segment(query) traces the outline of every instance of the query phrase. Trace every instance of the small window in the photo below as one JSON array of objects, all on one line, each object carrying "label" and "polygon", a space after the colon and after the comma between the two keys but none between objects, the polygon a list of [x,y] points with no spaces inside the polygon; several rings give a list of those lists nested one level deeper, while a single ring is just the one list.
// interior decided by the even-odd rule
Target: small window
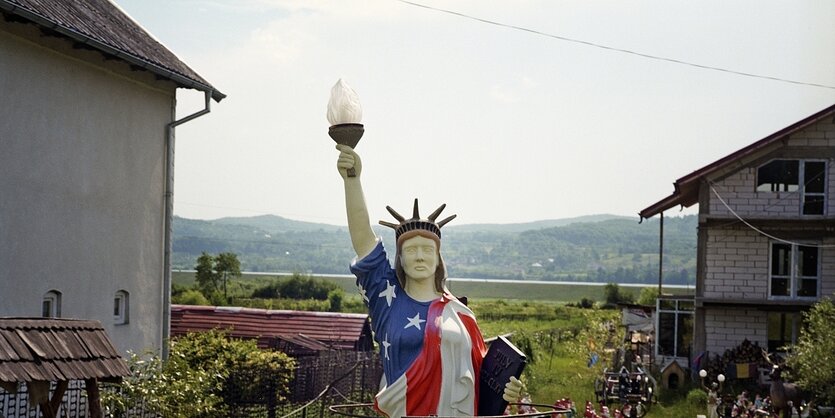
[{"label": "small window", "polygon": [[798,191],[799,187],[799,160],[774,160],[758,168],[757,183],[757,191],[762,192]]},{"label": "small window", "polygon": [[47,318],[61,318],[61,292],[56,290],[50,290],[43,296],[41,310],[41,316]]},{"label": "small window", "polygon": [[770,296],[776,298],[817,298],[820,279],[820,253],[817,247],[807,246],[777,242],[771,244]]},{"label": "small window", "polygon": [[788,160],[774,160],[764,165],[759,167],[757,171],[757,179],[756,192],[797,192],[800,196],[800,213],[804,215],[826,215],[826,176],[826,161]]},{"label": "small window", "polygon": [[114,301],[113,309],[114,319],[115,324],[127,324],[129,321],[129,295],[127,291],[121,290],[115,294]]}]

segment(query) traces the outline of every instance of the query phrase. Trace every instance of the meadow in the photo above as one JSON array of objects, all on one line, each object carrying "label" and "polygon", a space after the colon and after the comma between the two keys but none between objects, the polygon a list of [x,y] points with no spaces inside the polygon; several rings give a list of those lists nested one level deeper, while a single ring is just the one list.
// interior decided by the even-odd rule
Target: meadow
[{"label": "meadow", "polygon": [[[605,368],[611,368],[615,350],[623,344],[623,330],[620,326],[620,311],[616,309],[601,309],[599,302],[605,300],[603,286],[591,286],[576,284],[547,284],[524,282],[488,282],[451,282],[449,286],[454,294],[468,296],[470,305],[478,317],[480,327],[485,338],[511,334],[513,342],[529,355],[529,363],[523,376],[533,403],[550,404],[562,398],[573,399],[581,416],[586,400],[595,401],[593,386],[595,378],[601,376]],[[692,417],[704,412],[704,404],[687,402],[686,397],[691,385],[676,391],[659,391],[657,404],[652,404],[646,417],[653,418],[672,417]],[[247,298],[254,289],[280,277],[267,275],[244,275],[241,279],[231,282],[228,287],[229,296]],[[345,305],[362,309],[352,277],[328,277],[323,279],[337,283],[345,292]],[[173,282],[180,286],[192,286],[194,273],[174,272]],[[587,309],[571,306],[584,298],[598,302],[596,308]],[[287,309],[282,300],[273,300],[266,307]],[[632,293],[636,298],[641,289],[637,287],[621,287],[622,291]],[[600,361],[590,367],[589,360],[593,353],[600,357]],[[669,289],[682,294],[687,289]]]}]

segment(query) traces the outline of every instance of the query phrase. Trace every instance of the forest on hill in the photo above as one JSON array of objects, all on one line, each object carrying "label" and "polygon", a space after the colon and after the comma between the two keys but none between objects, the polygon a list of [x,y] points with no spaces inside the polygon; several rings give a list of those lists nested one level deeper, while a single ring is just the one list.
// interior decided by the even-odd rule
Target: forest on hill
[{"label": "forest on hill", "polygon": [[[445,226],[442,253],[451,277],[560,281],[585,281],[627,283],[653,283],[658,281],[659,224],[657,219],[646,220],[639,224],[637,219],[610,215],[596,215],[587,217],[516,224],[490,224]],[[173,269],[194,269],[197,257],[203,252],[211,254],[231,251],[239,256],[242,270],[257,272],[296,272],[314,274],[349,274],[348,265],[354,256],[346,227],[297,221],[271,215],[240,218],[224,218],[208,221],[174,217]],[[682,217],[666,217],[664,225],[664,282],[672,284],[693,284],[695,275],[697,216],[690,215]],[[393,249],[393,234],[389,228],[375,227],[387,248]]]}]

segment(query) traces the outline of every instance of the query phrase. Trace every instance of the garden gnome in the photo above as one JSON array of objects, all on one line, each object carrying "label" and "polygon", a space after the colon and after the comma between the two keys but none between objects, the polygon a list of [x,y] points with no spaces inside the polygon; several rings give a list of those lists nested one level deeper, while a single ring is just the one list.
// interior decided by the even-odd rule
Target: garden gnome
[{"label": "garden gnome", "polygon": [[[375,396],[375,408],[390,418],[409,416],[477,416],[477,387],[481,365],[486,349],[473,312],[449,292],[445,284],[446,270],[440,252],[442,227],[456,216],[437,220],[445,205],[441,206],[426,218],[420,216],[417,198],[414,203],[412,218],[407,219],[391,208],[386,207],[398,223],[380,222],[395,230],[396,250],[393,269],[382,243],[372,230],[361,184],[362,168],[361,157],[348,145],[337,145],[340,155],[336,166],[343,179],[349,231],[356,257],[351,266],[364,302],[368,308],[383,367],[383,375],[379,392]],[[522,384],[514,377],[505,387],[503,399],[515,402],[521,397]]]}]

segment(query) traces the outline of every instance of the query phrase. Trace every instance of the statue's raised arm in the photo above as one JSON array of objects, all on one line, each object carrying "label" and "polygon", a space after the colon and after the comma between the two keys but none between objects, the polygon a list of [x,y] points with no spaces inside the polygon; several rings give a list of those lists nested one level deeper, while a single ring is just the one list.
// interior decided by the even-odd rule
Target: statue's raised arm
[{"label": "statue's raised arm", "polygon": [[[349,230],[353,247],[359,259],[363,258],[371,252],[376,244],[376,236],[372,229],[361,182],[362,163],[358,154],[350,147],[346,145],[336,145],[340,153],[337,165],[338,170],[343,179],[344,185],[346,210]],[[356,174],[352,177],[348,175],[348,170],[353,168]]]}]

